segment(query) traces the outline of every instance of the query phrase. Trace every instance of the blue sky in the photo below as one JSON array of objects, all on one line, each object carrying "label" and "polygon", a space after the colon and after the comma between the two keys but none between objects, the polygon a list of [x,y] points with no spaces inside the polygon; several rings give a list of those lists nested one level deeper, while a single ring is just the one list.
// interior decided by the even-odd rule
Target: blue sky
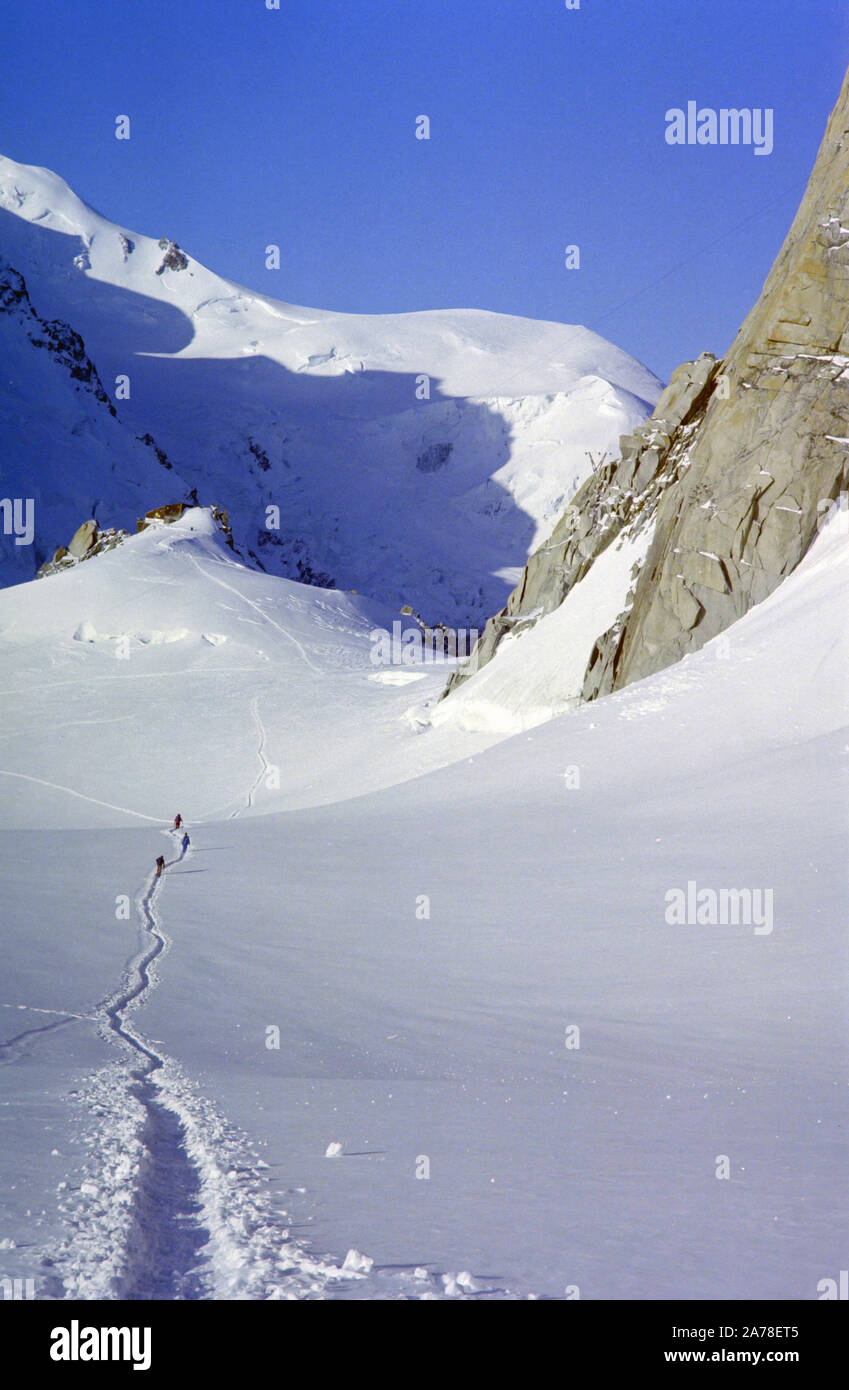
[{"label": "blue sky", "polygon": [[[464,306],[587,324],[639,357],[661,376],[704,348],[723,353],[754,300],[798,204],[849,57],[849,9],[841,0],[582,0],[574,11],[562,0],[282,0],[276,12],[259,0],[30,0],[4,12],[4,80],[0,98],[1,150],[17,160],[51,167],[102,213],[142,233],[170,236],[218,273],[291,302],[355,313]],[[751,147],[670,147],[664,139],[666,111],[692,100],[707,105],[773,109],[775,150],[758,157]],[[113,122],[119,113],[131,116],[131,140],[116,141]],[[281,270],[265,269],[264,247],[281,245]],[[581,269],[564,268],[567,244],[580,245]],[[415,140],[415,118],[430,116],[431,140]]]}]

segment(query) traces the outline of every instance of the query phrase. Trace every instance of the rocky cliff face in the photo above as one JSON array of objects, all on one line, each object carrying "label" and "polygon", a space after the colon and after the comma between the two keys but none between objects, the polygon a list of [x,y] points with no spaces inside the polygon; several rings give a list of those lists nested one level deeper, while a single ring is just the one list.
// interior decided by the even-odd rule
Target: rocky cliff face
[{"label": "rocky cliff face", "polygon": [[[152,435],[137,436],[110,398],[81,335],[64,320],[41,316],[34,307],[23,275],[0,256],[0,359],[4,365],[0,385],[0,501],[7,507],[24,505],[32,517],[32,537],[12,537],[4,512],[0,534],[0,582],[23,582],[56,561],[58,542],[72,534],[80,513],[125,516],[129,506],[142,505],[161,493],[163,468],[170,474],[169,491],[190,495]],[[98,529],[100,548],[116,533]],[[58,559],[74,563],[65,544]]]},{"label": "rocky cliff face", "polygon": [[105,390],[95,367],[86,354],[83,339],[66,323],[60,320],[46,320],[37,315],[31,303],[24,277],[13,267],[0,259],[0,314],[9,315],[21,324],[30,342],[34,347],[44,349],[52,360],[66,370],[71,379],[93,395],[115,418],[116,412]]},{"label": "rocky cliff face", "polygon": [[637,433],[620,438],[621,458],[599,471],[582,486],[549,540],[532,557],[505,608],[489,622],[471,661],[451,678],[446,695],[492,658],[506,633],[516,637],[563,602],[609,544],[651,525],[653,534],[646,558],[614,624],[599,634],[589,659],[581,695],[588,701],[666,667],[718,634],[771,592],[805,555],[826,507],[848,485],[849,462],[849,79],[847,75],[817,158],[805,196],[758,301],[721,363],[707,354],[677,369],[651,417]]}]

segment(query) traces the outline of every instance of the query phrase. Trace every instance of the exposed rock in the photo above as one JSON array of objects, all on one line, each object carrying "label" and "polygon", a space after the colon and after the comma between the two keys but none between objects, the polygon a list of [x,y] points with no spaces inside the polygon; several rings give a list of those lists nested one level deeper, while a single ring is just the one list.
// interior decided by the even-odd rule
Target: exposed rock
[{"label": "exposed rock", "polygon": [[164,450],[159,447],[151,434],[148,432],[137,437],[138,441],[153,449],[159,463],[169,471],[174,467]]},{"label": "exposed rock", "polygon": [[154,521],[159,521],[170,523],[180,519],[189,506],[184,501],[168,504],[146,511],[145,516],[137,520],[137,532],[142,532]]},{"label": "exposed rock", "polygon": [[159,246],[165,253],[161,263],[156,272],[158,276],[162,275],[166,269],[177,271],[186,269],[188,265],[188,259],[176,242],[164,237],[159,240]]},{"label": "exposed rock", "polygon": [[94,519],[89,519],[78,528],[68,547],[61,546],[57,548],[52,559],[41,566],[35,578],[43,578],[73,567],[77,564],[112,549],[127,538],[128,532],[114,528],[101,530]]},{"label": "exposed rock", "polygon": [[68,552],[73,559],[81,559],[86,556],[94,545],[98,534],[97,522],[93,519],[85,522],[80,526],[68,545]]},{"label": "exposed rock", "polygon": [[704,352],[694,361],[684,363],[675,369],[669,382],[657,403],[652,419],[657,426],[666,425],[671,431],[683,423],[712,377],[715,366],[715,359],[712,353]]},{"label": "exposed rock", "polygon": [[[275,531],[260,529],[258,533],[258,547],[265,552],[265,561],[273,555],[276,561],[275,568],[286,577],[311,586],[332,589],[336,587],[336,582],[332,575],[316,566],[309,550],[307,541],[300,535],[281,535]],[[262,568],[267,570],[268,565],[251,550],[249,553]]]},{"label": "exposed rock", "polygon": [[[849,481],[846,420],[849,413],[849,159],[849,82],[847,78],[826,132],[805,196],[761,295],[717,373],[725,389],[715,391],[689,452],[690,466],[682,481],[660,501],[654,538],[637,587],[634,604],[601,678],[596,672],[584,691],[585,698],[621,687],[666,666],[699,647],[767,596],[800,561],[814,538],[823,503],[836,497]],[[659,416],[677,373],[655,411]]]},{"label": "exposed rock", "polygon": [[704,644],[768,595],[799,562],[815,536],[819,515],[849,482],[849,79],[847,75],[799,210],[759,299],[721,363],[707,353],[675,370],[649,421],[620,441],[620,459],[596,472],[579,490],[548,541],[529,560],[521,580],[502,611],[489,621],[470,662],[453,674],[446,695],[491,659],[506,632],[517,635],[560,604],[613,539],[652,524],[653,538],[633,590],[612,627],[598,636],[588,663],[581,697],[588,701],[664,668]]},{"label": "exposed rock", "polygon": [[[71,568],[76,564],[113,549],[127,539],[129,533],[123,529],[111,528],[101,530],[95,519],[89,519],[78,528],[68,547],[60,546],[55,552],[52,560],[43,564],[35,577],[42,578]],[[192,503],[181,502],[165,505],[147,512],[137,523],[137,533],[147,529],[154,520],[170,524],[180,519],[190,505],[198,505],[196,501]],[[234,548],[227,510],[214,506],[210,509],[213,518],[218,524],[231,548]]]},{"label": "exposed rock", "polygon": [[[214,504],[211,509],[213,518],[218,524],[220,528],[224,533],[226,542],[231,549],[235,551],[236,548],[233,539],[232,531],[227,510]],[[197,505],[196,498],[194,504]]]},{"label": "exposed rock", "polygon": [[663,418],[654,415],[637,430],[620,439],[621,457],[595,471],[576,493],[548,541],[530,557],[519,585],[511,594],[504,609],[488,621],[469,663],[456,669],[444,693],[449,694],[491,659],[504,635],[518,636],[559,606],[607,547],[626,531],[633,535],[654,521],[660,499],[688,467],[688,448],[704,415],[718,364],[711,354],[703,353],[697,361],[679,367],[660,399],[665,411]]},{"label": "exposed rock", "polygon": [[[137,532],[143,532],[154,520],[170,524],[182,518],[183,514],[193,506],[199,506],[195,489],[190,501],[167,504],[150,510],[137,521]],[[235,550],[228,512],[216,505],[212,505],[210,509],[213,518],[218,524],[225,537],[226,543]]]},{"label": "exposed rock", "polygon": [[417,456],[416,468],[420,471],[427,473],[437,471],[446,464],[454,446],[449,442],[431,444]]},{"label": "exposed rock", "polygon": [[253,438],[249,436],[248,445],[250,451],[260,468],[264,471],[269,471],[271,466],[270,461],[266,452]]},{"label": "exposed rock", "polygon": [[116,411],[103,386],[96,368],[86,353],[84,339],[62,320],[46,320],[39,317],[31,302],[24,278],[20,273],[4,261],[0,260],[0,313],[14,313],[22,324],[30,341],[35,347],[45,349],[53,360],[65,368],[72,379],[84,389],[90,391],[114,418]]},{"label": "exposed rock", "polygon": [[29,313],[33,313],[30,303],[24,277],[16,270],[3,261],[0,265],[0,312],[8,312],[12,310],[24,308]]}]

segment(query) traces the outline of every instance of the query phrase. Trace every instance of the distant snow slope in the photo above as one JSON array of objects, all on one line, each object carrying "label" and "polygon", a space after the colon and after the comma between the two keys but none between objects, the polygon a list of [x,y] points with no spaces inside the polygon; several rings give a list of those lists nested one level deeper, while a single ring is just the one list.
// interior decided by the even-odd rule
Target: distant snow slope
[{"label": "distant snow slope", "polygon": [[[0,692],[5,716],[0,755],[0,825],[107,826],[168,820],[173,799],[191,801],[195,820],[335,801],[423,772],[469,752],[469,742],[450,730],[441,740],[418,738],[404,711],[424,698],[435,699],[451,668],[443,662],[417,665],[385,664],[372,633],[391,632],[394,614],[372,601],[263,574],[239,564],[206,509],[190,509],[177,524],[160,523],[66,572],[0,592]],[[482,736],[476,747],[487,746],[494,738]]]},{"label": "distant snow slope", "polygon": [[[701,652],[621,693],[485,749],[462,730],[415,730],[402,714],[409,690],[369,679],[371,609],[357,598],[301,588],[238,568],[199,512],[57,577],[0,594],[4,717],[0,785],[8,828],[0,834],[0,916],[4,925],[0,1060],[5,1061],[0,1194],[2,1274],[35,1279],[39,1297],[121,1295],[163,1275],[156,1242],[163,1241],[168,1275],[201,1297],[511,1297],[816,1299],[820,1280],[840,1276],[848,1241],[845,1112],[849,1058],[846,822],[849,809],[849,543],[839,514],[779,590]],[[667,893],[696,888],[772,893],[768,932],[751,922],[667,921]],[[154,1124],[130,1081],[138,1055],[106,1025],[111,1008],[157,1060]],[[185,859],[164,827],[179,809],[192,840]],[[142,959],[159,937],[165,944],[133,1005]],[[170,1179],[142,1180],[163,1149]],[[170,862],[157,889],[150,872],[158,853]],[[281,791],[265,787],[269,763],[279,763]]]},{"label": "distant snow slope", "polygon": [[[186,265],[155,240],[119,227],[90,209],[55,174],[0,158],[0,252],[24,277],[37,314],[66,320],[79,331],[124,424],[137,436],[151,435],[173,464],[147,505],[178,499],[195,486],[202,501],[228,506],[239,542],[269,570],[293,578],[325,578],[397,605],[408,601],[429,619],[478,625],[501,605],[528,554],[546,535],[590,466],[586,451],[616,451],[619,436],[647,416],[661,389],[656,377],[619,349],[586,329],[464,309],[369,317],[298,308],[233,285],[186,256]],[[131,489],[123,511],[103,480],[142,482],[133,460],[112,449],[104,459],[83,438],[76,508],[67,508],[55,490],[68,450],[36,436],[37,411],[13,392],[5,414],[13,445],[4,456],[3,486],[40,501],[39,541],[44,552],[66,540],[97,502],[103,524],[132,523]],[[17,380],[29,373],[28,347],[13,370]],[[116,378],[129,377],[130,399],[119,399]],[[280,508],[279,531],[268,526],[267,506]]]}]

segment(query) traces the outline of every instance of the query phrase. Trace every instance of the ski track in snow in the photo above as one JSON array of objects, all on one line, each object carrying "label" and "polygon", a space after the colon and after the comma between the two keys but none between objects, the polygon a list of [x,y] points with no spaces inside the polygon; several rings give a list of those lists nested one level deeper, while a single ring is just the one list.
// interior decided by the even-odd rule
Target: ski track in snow
[{"label": "ski track in snow", "polygon": [[258,710],[258,697],[254,697],[251,702],[251,712],[256,726],[259,741],[257,751],[257,756],[261,765],[260,770],[254,782],[247,792],[246,805],[235,810],[231,813],[229,819],[237,818],[244,810],[252,808],[256,794],[261,784],[267,777],[270,765],[265,755],[267,732]]},{"label": "ski track in snow", "polygon": [[[424,1300],[514,1296],[504,1289],[479,1289],[469,1274],[374,1268],[370,1259],[350,1250],[342,1265],[315,1255],[292,1237],[260,1161],[243,1134],[226,1123],[209,1100],[197,1095],[181,1068],[135,1030],[130,1020],[157,984],[156,963],[171,946],[157,909],[167,873],[187,857],[182,850],[167,865],[162,879],[152,875],[135,901],[143,943],[126,964],[121,986],[87,1015],[70,1015],[29,1034],[63,1026],[75,1017],[99,1019],[102,1037],[118,1041],[127,1055],[98,1071],[78,1095],[98,1124],[84,1139],[91,1152],[78,1188],[59,1203],[70,1232],[59,1247],[43,1252],[43,1295],[57,1299],[120,1300],[392,1298]],[[260,737],[261,778],[265,774],[264,729],[254,700],[252,708]],[[248,791],[248,806],[260,779]]]},{"label": "ski track in snow", "polygon": [[[70,1023],[86,1017],[82,1015],[69,1014],[51,1023],[28,1029],[0,1043],[0,1055],[6,1052],[11,1052],[14,1047],[29,1038],[65,1027]],[[33,1010],[37,1012],[56,1012],[44,1010]]]},{"label": "ski track in snow", "polygon": [[162,817],[156,817],[86,795],[76,790],[44,779],[21,773],[0,769],[0,776],[15,778],[44,786],[54,790],[63,792],[82,800],[141,819],[161,825]]},{"label": "ski track in snow", "polygon": [[[325,673],[311,660],[305,649],[295,636],[263,611],[260,606],[237,589],[203,569],[193,555],[185,556],[201,575],[224,588],[231,593],[242,602],[248,604],[259,616],[262,621],[270,625],[296,647],[305,663],[313,673],[323,678]],[[211,561],[216,564],[221,562]]]},{"label": "ski track in snow", "polygon": [[[155,672],[126,672],[116,676],[92,675],[35,686],[0,689],[0,696],[24,696],[28,698],[31,694],[54,690],[66,686],[85,686],[87,690],[92,686],[118,681],[140,681],[145,680],[162,681],[162,674],[159,670]],[[227,676],[233,674],[256,674],[258,668],[254,666],[228,668],[223,666],[213,670],[200,667],[190,667],[180,670],[169,670],[168,680],[183,676],[194,680],[198,678]]]}]

